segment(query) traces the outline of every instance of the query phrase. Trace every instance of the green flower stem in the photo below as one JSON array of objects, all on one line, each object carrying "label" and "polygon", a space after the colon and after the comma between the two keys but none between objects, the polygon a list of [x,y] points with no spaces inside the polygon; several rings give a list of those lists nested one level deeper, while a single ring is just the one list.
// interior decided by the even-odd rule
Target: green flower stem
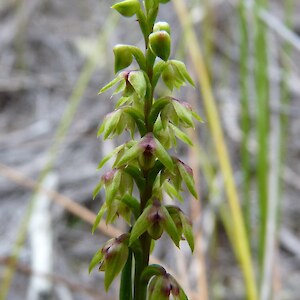
[{"label": "green flower stem", "polygon": [[127,261],[123,270],[122,271],[120,287],[119,300],[132,300],[132,252],[130,249]]},{"label": "green flower stem", "polygon": [[[148,265],[149,263],[149,252],[150,248],[151,240],[148,234],[144,233],[139,239],[141,243],[142,247],[142,251],[135,251],[134,253],[135,263],[135,267],[134,288],[134,300],[146,300],[147,294],[147,282],[145,283],[141,281],[141,277],[144,270]],[[147,253],[144,251],[148,251]]]},{"label": "green flower stem", "polygon": [[[141,276],[144,270],[149,264],[149,259],[151,242],[151,238],[147,232],[146,232],[139,238],[142,250],[142,253],[135,253],[135,264],[136,264],[134,284],[135,286],[135,291],[134,300],[146,300],[147,292],[147,283],[140,282]],[[144,191],[140,194],[141,206],[141,213],[143,212],[149,199],[151,198],[152,194],[152,184],[148,181],[149,173],[149,169],[147,165],[144,166],[143,174],[146,182]],[[146,101],[145,104],[146,106]]]},{"label": "green flower stem", "polygon": [[[135,262],[136,266],[135,271],[135,277],[134,281],[135,289],[134,300],[146,300],[147,294],[147,283],[142,283],[140,279],[143,271],[149,264],[149,259],[151,242],[151,238],[146,231],[139,239],[141,244],[142,250],[142,254],[135,253]],[[146,70],[149,80],[149,84],[151,85],[150,92],[146,96],[144,104],[144,117],[145,125],[147,129],[147,133],[153,132],[153,127],[155,125],[148,121],[153,101],[154,87],[152,86],[153,68],[155,61],[156,56],[151,52],[149,45],[149,36],[151,32],[147,32],[147,36],[143,31],[146,45]],[[153,187],[151,183],[148,179],[150,166],[147,163],[147,161],[152,161],[145,159],[145,165],[142,171],[144,176],[145,182],[145,187],[144,191],[140,194],[141,206],[141,213],[143,212],[149,199],[151,198],[152,194],[152,189]],[[139,22],[141,29],[142,29],[141,22]]]},{"label": "green flower stem", "polygon": [[149,116],[151,109],[153,101],[154,87],[152,86],[153,68],[155,61],[156,56],[154,55],[150,49],[148,36],[150,35],[150,32],[146,39],[144,40],[147,42],[146,47],[146,71],[150,82],[149,82],[151,86],[150,92],[147,96],[145,100],[144,109],[145,124],[148,131],[148,132],[152,132],[153,130],[153,124],[150,122],[148,122]]},{"label": "green flower stem", "polygon": [[[116,77],[100,90],[100,94],[117,84],[114,94],[123,91],[114,111],[106,116],[97,134],[103,134],[104,139],[123,133],[126,129],[130,131],[132,140],[120,146],[110,155],[104,158],[100,163],[100,168],[111,156],[116,156],[113,169],[102,176],[94,192],[94,198],[103,186],[106,194],[106,201],[99,211],[95,226],[97,226],[101,217],[105,212],[107,222],[112,223],[116,217],[122,216],[132,227],[131,231],[107,242],[95,255],[90,264],[90,270],[100,263],[100,271],[105,272],[105,287],[107,291],[113,280],[122,271],[120,290],[120,300],[140,300],[164,298],[167,294],[182,300],[186,299],[186,295],[172,276],[165,271],[162,275],[152,274],[152,278],[149,284],[149,295],[147,295],[148,280],[142,280],[143,276],[148,269],[151,241],[159,239],[164,230],[170,237],[178,248],[182,233],[186,237],[192,251],[194,246],[191,226],[178,207],[171,215],[166,206],[162,204],[163,199],[161,189],[180,199],[179,193],[184,183],[192,196],[197,197],[191,169],[178,159],[172,158],[168,152],[171,147],[176,145],[176,137],[189,145],[193,144],[188,137],[178,127],[194,127],[193,118],[201,122],[201,119],[191,108],[187,102],[170,97],[154,100],[154,90],[160,75],[166,86],[172,91],[173,87],[180,88],[185,82],[193,84],[184,64],[176,60],[169,60],[171,49],[170,26],[165,22],[156,22],[159,4],[169,2],[169,0],[145,0],[142,8],[140,0],[124,0],[111,6],[126,18],[136,16],[145,40],[145,52],[134,46],[124,45],[118,45],[114,47]],[[119,72],[130,66],[134,58],[139,65],[141,69]],[[139,191],[140,204],[132,195],[135,184]],[[135,134],[139,130],[141,139],[135,141]],[[155,65],[156,58],[162,59]],[[134,263],[134,275],[131,274]]]}]

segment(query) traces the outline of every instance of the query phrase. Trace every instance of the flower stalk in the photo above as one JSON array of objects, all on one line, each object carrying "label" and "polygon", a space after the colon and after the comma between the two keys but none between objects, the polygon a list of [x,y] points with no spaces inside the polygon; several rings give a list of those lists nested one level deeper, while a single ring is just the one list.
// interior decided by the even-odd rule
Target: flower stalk
[{"label": "flower stalk", "polygon": [[[94,225],[94,229],[106,213],[106,223],[112,223],[117,217],[123,217],[129,226],[128,232],[107,242],[95,255],[90,264],[90,272],[95,266],[100,265],[99,270],[105,272],[105,287],[107,291],[113,280],[121,272],[121,279],[119,299],[138,300],[156,300],[173,298],[180,300],[187,299],[186,295],[173,276],[169,274],[160,266],[149,266],[149,258],[152,241],[159,239],[165,231],[178,248],[182,239],[186,239],[193,252],[194,243],[191,223],[181,210],[174,205],[165,206],[163,202],[164,191],[173,199],[182,200],[181,192],[185,186],[187,191],[197,198],[192,169],[178,158],[170,156],[169,150],[177,145],[178,139],[191,146],[192,142],[184,132],[185,128],[194,128],[194,119],[202,121],[188,103],[171,97],[156,98],[155,89],[160,80],[172,93],[173,88],[179,88],[187,83],[194,84],[183,62],[170,60],[171,46],[170,25],[165,22],[156,22],[160,3],[166,3],[166,0],[145,0],[143,4],[136,0],[124,0],[111,7],[125,17],[136,17],[145,41],[145,52],[134,46],[126,45],[118,45],[114,47],[116,77],[100,90],[100,94],[115,86],[115,94],[121,94],[114,111],[106,116],[98,132],[105,139],[119,135],[126,131],[130,133],[129,141],[119,146],[100,162],[99,169],[111,158],[115,158],[113,169],[102,176],[94,191],[94,198],[103,187],[107,196],[98,214]],[[129,69],[134,61],[138,64],[139,69]],[[140,193],[135,194],[134,185]],[[140,138],[136,138],[138,131]]]}]

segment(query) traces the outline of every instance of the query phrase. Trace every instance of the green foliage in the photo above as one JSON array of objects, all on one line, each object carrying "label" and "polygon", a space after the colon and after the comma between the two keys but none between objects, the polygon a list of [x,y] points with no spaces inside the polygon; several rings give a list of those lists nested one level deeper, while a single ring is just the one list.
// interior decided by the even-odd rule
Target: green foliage
[{"label": "green foliage", "polygon": [[[112,223],[120,216],[130,225],[128,232],[115,239],[108,241],[95,255],[91,262],[89,271],[99,264],[99,270],[105,272],[105,289],[107,290],[116,276],[122,271],[120,291],[120,299],[151,300],[168,299],[172,297],[179,300],[188,299],[175,279],[160,266],[148,266],[150,249],[153,240],[158,240],[165,231],[177,247],[182,239],[186,240],[193,252],[194,242],[191,222],[177,206],[163,205],[163,192],[182,201],[182,183],[196,199],[197,196],[192,169],[176,157],[172,157],[167,150],[177,146],[177,138],[190,146],[192,142],[185,132],[185,128],[194,128],[194,119],[201,121],[200,117],[195,113],[187,102],[169,96],[155,99],[154,92],[157,82],[161,79],[170,91],[187,83],[194,85],[193,81],[188,73],[184,63],[176,60],[169,60],[171,49],[170,25],[165,22],[155,22],[160,4],[169,1],[147,0],[142,4],[136,0],[126,0],[111,6],[125,17],[136,16],[146,43],[145,54],[138,47],[127,45],[118,45],[114,47],[116,77],[100,90],[100,94],[115,86],[114,94],[121,94],[114,111],[106,116],[98,131],[98,135],[103,135],[104,140],[128,131],[132,139],[118,147],[100,161],[98,168],[102,168],[106,162],[114,157],[113,169],[104,174],[93,192],[95,198],[103,186],[105,190],[105,201],[98,213],[93,229],[97,227],[101,219],[106,214],[106,223]],[[141,69],[129,70],[134,59]],[[134,194],[135,186],[139,192],[139,196]],[[130,273],[134,264],[135,274]],[[140,138],[135,138],[138,131]]]}]

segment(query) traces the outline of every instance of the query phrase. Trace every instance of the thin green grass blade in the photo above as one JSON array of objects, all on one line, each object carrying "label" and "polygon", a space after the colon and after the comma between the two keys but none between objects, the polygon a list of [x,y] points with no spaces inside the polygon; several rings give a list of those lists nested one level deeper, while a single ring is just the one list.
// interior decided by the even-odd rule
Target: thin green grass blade
[{"label": "thin green grass blade", "polygon": [[249,62],[249,38],[247,16],[247,9],[245,6],[245,0],[240,0],[238,7],[238,12],[240,35],[240,56],[239,60],[240,68],[240,86],[241,108],[241,125],[243,134],[242,138],[241,149],[241,163],[243,175],[243,189],[242,193],[243,197],[243,210],[246,229],[248,236],[249,242],[251,245],[251,211],[250,182],[250,174],[251,170],[250,161],[249,145],[250,135],[250,120],[249,97],[250,92],[248,83],[249,81],[250,73],[248,68]]},{"label": "thin green grass blade", "polygon": [[258,0],[254,6],[255,22],[256,26],[255,39],[255,56],[254,54],[255,66],[254,77],[256,93],[256,126],[257,146],[258,144],[256,165],[257,175],[257,191],[259,207],[259,239],[258,254],[259,274],[261,279],[261,275],[264,258],[266,234],[268,207],[268,184],[269,164],[268,160],[269,150],[268,146],[270,114],[269,109],[269,90],[268,67],[267,41],[266,38],[266,27],[262,20],[259,17],[259,9],[267,7],[268,0]]},{"label": "thin green grass blade", "polygon": [[234,225],[234,232],[237,242],[235,245],[241,267],[244,277],[246,287],[247,299],[252,300],[257,300],[258,298],[255,276],[252,264],[252,260],[243,219],[240,206],[229,157],[224,139],[223,132],[221,127],[219,115],[211,88],[208,73],[202,56],[202,52],[199,46],[196,35],[192,27],[191,18],[189,15],[184,1],[177,0],[173,0],[175,8],[184,31],[193,66],[194,66],[197,73],[202,92],[207,118],[208,124],[210,127],[216,151],[223,176],[225,179],[225,185],[232,221]]}]

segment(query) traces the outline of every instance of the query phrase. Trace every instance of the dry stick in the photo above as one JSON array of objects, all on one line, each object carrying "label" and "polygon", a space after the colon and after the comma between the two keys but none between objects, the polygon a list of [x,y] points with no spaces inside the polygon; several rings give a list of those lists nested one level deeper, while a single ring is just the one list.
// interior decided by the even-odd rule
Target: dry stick
[{"label": "dry stick", "polygon": [[[46,188],[42,186],[37,182],[25,176],[21,173],[7,166],[0,164],[0,174],[5,177],[18,184],[31,190],[38,190],[46,194],[55,202],[66,209],[68,211],[90,224],[93,224],[96,217],[96,214],[92,212],[88,209],[77,203],[70,198],[62,195],[55,191]],[[113,237],[121,235],[121,232],[117,229],[110,225],[106,225],[105,221],[102,219],[98,227],[104,234],[110,237]]]},{"label": "dry stick", "polygon": [[[72,199],[61,194],[57,192],[46,188],[42,186],[37,182],[29,178],[20,172],[12,168],[0,163],[0,175],[28,189],[32,190],[39,189],[39,191],[48,195],[50,199],[70,212],[81,219],[92,225],[93,225],[96,217],[96,214],[91,211],[83,206],[77,203]],[[109,237],[115,237],[119,236],[123,233],[113,226],[112,225],[106,224],[105,220],[101,220],[97,228],[103,233]],[[163,262],[152,256],[150,258],[150,262],[164,266]],[[195,297],[195,296],[188,288],[186,292]],[[168,271],[174,274],[176,273],[169,268],[168,267]]]},{"label": "dry stick", "polygon": [[[68,131],[81,100],[92,75],[96,68],[98,59],[98,52],[103,48],[103,43],[113,26],[115,18],[111,16],[106,23],[107,30],[104,30],[105,34],[101,33],[97,41],[97,46],[92,54],[88,58],[84,67],[81,72],[70,98],[69,103],[59,124],[59,126],[55,134],[54,141],[50,148],[47,160],[40,174],[38,188],[40,188],[47,174],[53,167],[56,157],[58,149],[65,137]],[[33,193],[29,202],[13,248],[13,255],[16,263],[25,240],[28,225],[33,209],[34,211],[36,200],[36,194],[37,193]],[[10,267],[6,268],[0,288],[0,300],[5,300],[7,296],[14,274],[14,266],[12,263]]]},{"label": "dry stick", "polygon": [[[99,299],[99,291],[83,285],[78,283],[73,282],[68,279],[64,277],[53,274],[52,273],[36,272],[27,266],[18,262],[16,266],[17,270],[24,274],[33,275],[46,278],[50,280],[55,283],[61,283],[69,287],[71,290],[87,294],[95,298],[95,299]],[[13,260],[9,257],[3,257],[1,258],[0,259],[0,265],[6,265],[14,264]]]},{"label": "dry stick", "polygon": [[249,300],[254,300],[258,299],[257,290],[249,245],[246,237],[246,233],[234,179],[227,149],[224,139],[223,132],[221,127],[219,115],[212,92],[205,64],[204,63],[201,50],[199,46],[197,38],[190,22],[190,20],[185,3],[181,0],[174,0],[173,2],[180,21],[185,31],[186,37],[189,47],[191,58],[194,66],[199,77],[199,82],[201,87],[208,120],[213,137],[222,173],[224,178],[226,191],[232,216],[234,234],[236,235],[237,256],[240,262],[246,284],[247,296]]}]

